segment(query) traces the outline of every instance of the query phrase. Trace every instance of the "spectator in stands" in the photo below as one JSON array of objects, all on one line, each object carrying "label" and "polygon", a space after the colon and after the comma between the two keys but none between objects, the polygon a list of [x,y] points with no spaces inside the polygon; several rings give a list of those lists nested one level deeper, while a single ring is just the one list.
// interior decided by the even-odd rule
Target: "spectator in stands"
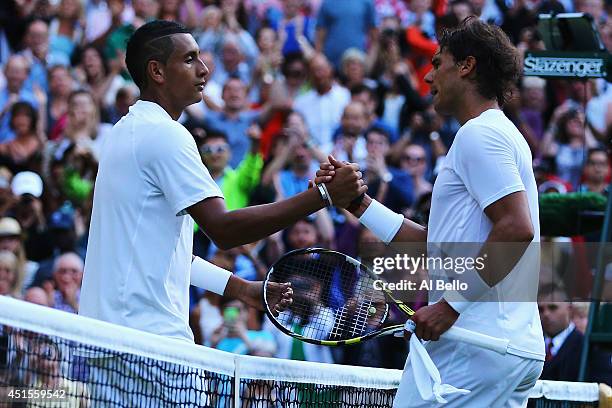
[{"label": "spectator in stands", "polygon": [[83,4],[78,0],[61,0],[57,9],[57,13],[55,17],[51,22],[49,28],[50,39],[49,40],[49,54],[59,62],[64,62],[64,65],[68,65],[72,54],[75,48],[80,45],[84,39],[84,27],[82,26],[83,18]]},{"label": "spectator in stands", "polygon": [[117,91],[122,87],[127,85],[127,81],[119,74],[124,68],[124,61],[120,58],[113,59],[109,61],[105,60],[101,51],[92,45],[88,45],[82,50],[80,65],[82,70],[85,75],[86,87],[90,92],[98,108],[106,108],[114,103]]},{"label": "spectator in stands", "polygon": [[12,107],[15,103],[20,101],[30,103],[36,110],[40,107],[37,99],[32,91],[27,89],[24,85],[29,73],[30,66],[26,58],[20,55],[12,55],[7,62],[4,68],[4,72],[6,79],[6,87],[0,90],[0,142],[10,141],[15,137],[14,133],[10,128],[11,111]]},{"label": "spectator in stands", "polygon": [[[62,356],[62,348],[50,337],[44,335],[40,335],[30,339],[27,347],[29,362],[33,371],[27,373],[28,379],[26,383],[29,387],[40,389],[66,390],[62,400],[67,406],[80,407],[87,406],[89,401],[89,393],[84,383],[74,380],[68,379],[62,372],[61,363],[66,361],[67,356]],[[48,404],[48,397],[42,396],[36,396],[28,401],[35,406],[39,404],[43,405]]]},{"label": "spectator in stands", "polygon": [[32,90],[37,87],[44,91],[48,91],[48,67],[59,64],[67,65],[68,60],[60,61],[56,60],[49,55],[49,28],[47,23],[41,19],[33,19],[28,25],[23,41],[25,48],[21,53],[28,61],[30,65],[29,75],[25,85],[27,89]]},{"label": "spectator in stands", "polygon": [[530,128],[536,138],[537,144],[535,147],[534,154],[536,157],[540,155],[540,144],[544,135],[544,119],[543,112],[545,111],[547,103],[545,93],[545,89],[546,81],[537,77],[524,77],[522,81],[521,96],[521,105],[520,114],[523,120]]},{"label": "spectator in stands", "polygon": [[340,69],[342,54],[345,50],[352,47],[365,51],[369,39],[370,44],[376,39],[375,14],[373,0],[323,0],[321,4],[317,18],[315,47],[317,52],[323,52],[336,69]]},{"label": "spectator in stands", "polygon": [[384,130],[377,128],[373,128],[366,132],[366,146],[368,154],[364,174],[364,180],[367,182],[369,194],[376,199],[395,211],[401,212],[411,206],[414,200],[413,193],[413,186],[411,176],[407,173],[395,167],[386,165],[386,156],[389,151],[389,136]]},{"label": "spectator in stands", "polygon": [[436,33],[435,26],[435,16],[431,10],[432,6],[432,0],[413,0],[408,3],[408,11],[406,21],[408,27],[412,26],[416,27],[429,38],[435,38]]},{"label": "spectator in stands", "polygon": [[341,72],[340,76],[343,81],[344,86],[348,89],[352,90],[353,87],[366,84],[370,87],[374,88],[377,84],[372,80],[366,77],[366,56],[364,52],[355,48],[349,48],[342,54],[341,65]]},{"label": "spectator in stands", "polygon": [[[212,78],[219,83],[224,83],[231,77],[238,77],[246,84],[250,84],[254,67],[259,53],[257,46],[253,38],[245,31],[240,38],[236,35],[232,33],[226,33],[223,37],[219,57],[216,64],[216,71],[212,74]],[[247,54],[245,50],[248,46],[251,54]],[[240,41],[246,41],[247,45]]]},{"label": "spectator in stands", "polygon": [[15,255],[11,252],[3,250],[4,251],[0,251],[0,295],[10,296],[12,297],[21,298],[22,294],[23,275],[23,271],[18,270],[18,261]]},{"label": "spectator in stands", "polygon": [[279,201],[293,196],[308,189],[308,185],[309,181],[312,176],[314,168],[312,153],[306,144],[296,137],[296,141],[292,145],[287,162],[288,168],[280,171],[277,175],[275,184],[277,195],[276,200]]},{"label": "spectator in stands", "polygon": [[53,280],[53,272],[57,257],[63,254],[77,251],[77,238],[75,224],[75,211],[71,204],[67,201],[57,210],[53,212],[49,218],[46,229],[40,240],[46,244],[39,250],[45,257],[40,260],[39,267],[35,275],[32,285],[37,286],[46,287],[45,284]]},{"label": "spectator in stands", "polygon": [[226,205],[229,210],[245,207],[249,204],[249,197],[254,188],[258,185],[263,164],[263,160],[259,151],[259,143],[261,135],[261,130],[257,124],[253,123],[248,127],[246,136],[250,139],[250,150],[234,170],[227,165],[232,153],[227,137],[224,133],[211,131],[204,138],[200,150],[203,161],[216,183],[220,186],[223,193],[226,198]]},{"label": "spectator in stands", "polygon": [[49,246],[46,235],[46,223],[41,198],[43,191],[43,182],[41,178],[37,173],[28,171],[18,173],[14,176],[11,182],[11,187],[13,194],[16,198],[17,202],[12,210],[13,216],[19,223],[26,236],[24,245],[28,259],[39,261],[49,256],[48,250]]},{"label": "spectator in stands", "polygon": [[602,148],[596,148],[588,150],[586,161],[584,168],[584,176],[583,181],[580,187],[580,191],[596,192],[601,194],[608,195],[610,168],[610,161],[606,150]]},{"label": "spectator in stands", "polygon": [[46,133],[46,138],[52,140],[56,140],[64,127],[67,116],[69,98],[75,83],[67,67],[60,65],[55,65],[49,69],[49,94],[46,119],[44,129]]},{"label": "spectator in stands", "polygon": [[103,121],[114,125],[124,116],[129,112],[129,107],[134,104],[137,99],[137,96],[134,90],[131,86],[124,86],[118,90],[116,95],[114,104],[106,109],[106,119]]},{"label": "spectator in stands", "polygon": [[366,121],[365,128],[368,129],[375,127],[381,128],[388,132],[390,136],[391,144],[395,143],[398,139],[397,131],[399,122],[398,118],[400,105],[397,110],[392,106],[392,103],[388,103],[384,112],[384,117],[381,118],[377,113],[378,109],[378,98],[375,89],[365,84],[360,84],[350,88],[351,96],[351,100],[361,102],[365,109]]},{"label": "spectator in stands", "polygon": [[314,41],[314,31],[315,21],[311,16],[303,14],[300,9],[302,1],[298,0],[282,0],[282,14],[279,19],[272,19],[271,23],[272,27],[276,30],[279,36],[282,53],[285,57],[291,53],[300,52],[304,52],[311,49],[311,45]]},{"label": "spectator in stands", "polygon": [[247,100],[247,89],[245,84],[240,78],[230,77],[224,85],[222,95],[224,103],[223,109],[219,112],[211,111],[205,121],[206,127],[223,133],[227,136],[232,155],[229,161],[229,165],[234,169],[244,159],[250,147],[249,139],[246,132],[253,122],[257,121],[261,116],[261,112],[248,109]]},{"label": "spectator in stands", "polygon": [[84,150],[91,151],[97,159],[102,140],[104,136],[110,129],[111,125],[100,122],[100,115],[99,110],[91,93],[84,90],[77,90],[72,93],[69,98],[68,114],[65,128],[60,139],[56,143],[48,144],[48,154],[51,159],[62,159],[68,148],[74,145]]},{"label": "spectator in stands", "polygon": [[418,203],[422,196],[432,191],[432,185],[425,177],[428,168],[426,152],[422,146],[417,144],[409,144],[404,150],[402,155],[400,157],[400,168],[405,172],[411,176],[414,190],[414,203]]},{"label": "spectator in stands", "polygon": [[348,90],[335,82],[332,67],[325,56],[318,54],[311,59],[309,66],[309,70],[311,82],[313,89],[295,98],[294,109],[303,115],[306,121],[310,134],[321,150],[325,152],[330,152],[333,146],[332,135],[340,120],[343,111],[350,99],[350,94]]},{"label": "spectator in stands", "polygon": [[581,111],[574,109],[569,109],[558,118],[558,128],[555,124],[554,137],[553,141],[544,140],[543,145],[543,154],[547,157],[555,157],[557,175],[562,179],[569,182],[574,190],[578,187],[582,171],[582,165],[585,152],[585,138],[584,115]]},{"label": "spectator in stands", "polygon": [[42,151],[42,136],[39,132],[38,123],[38,113],[28,102],[18,102],[13,105],[10,115],[11,119],[10,126],[15,135],[14,139],[0,144],[0,165],[5,166],[14,173],[27,170],[36,170],[40,168],[39,164],[40,154]]},{"label": "spectator in stands", "polygon": [[37,287],[31,287],[25,291],[23,299],[25,301],[31,303],[49,307],[50,305],[49,298],[43,288]]},{"label": "spectator in stands", "polygon": [[[540,287],[538,295],[538,306],[544,334],[546,347],[546,359],[540,379],[544,380],[565,381],[577,381],[583,344],[583,335],[576,327],[571,318],[572,312],[572,306],[563,290],[553,285]],[[608,383],[612,378],[612,356],[610,352],[591,346],[589,361],[589,371],[587,381]]]},{"label": "spectator in stands", "polygon": [[211,346],[217,349],[237,354],[267,357],[272,357],[276,351],[275,339],[269,330],[248,330],[247,325],[248,313],[245,306],[242,302],[235,300],[222,302],[222,309],[223,323],[215,331],[211,337]]},{"label": "spectator in stands", "polygon": [[334,149],[332,153],[337,159],[363,164],[367,156],[366,143],[364,136],[366,128],[366,114],[364,105],[359,102],[350,102],[344,109],[341,119],[341,125],[337,132],[335,142]]},{"label": "spectator in stands", "polygon": [[52,308],[65,311],[72,313],[77,313],[78,309],[80,293],[80,289],[82,281],[84,264],[81,258],[76,253],[68,252],[61,255],[55,260],[53,268],[53,283],[54,287]]},{"label": "spectator in stands", "polygon": [[571,320],[574,324],[579,332],[583,334],[585,333],[588,322],[588,318],[590,303],[586,302],[572,302],[571,307]]},{"label": "spectator in stands", "polygon": [[38,264],[27,259],[23,245],[23,240],[24,238],[21,227],[15,219],[10,217],[0,218],[0,251],[8,251],[13,253],[17,259],[17,269],[23,277],[23,288],[29,287],[31,283],[35,273],[38,268]]},{"label": "spectator in stands", "polygon": [[282,62],[282,55],[280,51],[276,32],[271,27],[261,27],[256,34],[256,41],[259,51],[259,57],[256,62],[252,75],[250,95],[252,100],[259,102],[263,102],[270,91],[270,88],[275,80],[281,76],[280,70]]}]

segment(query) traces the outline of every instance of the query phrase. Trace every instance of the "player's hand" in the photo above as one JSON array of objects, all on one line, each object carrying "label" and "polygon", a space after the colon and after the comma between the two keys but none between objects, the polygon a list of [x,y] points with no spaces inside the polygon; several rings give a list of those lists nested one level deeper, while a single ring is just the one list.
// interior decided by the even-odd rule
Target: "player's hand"
[{"label": "player's hand", "polygon": [[[419,339],[427,341],[432,340],[437,341],[443,333],[447,331],[455,322],[460,314],[454,310],[445,300],[440,301],[440,302],[420,308],[411,318],[415,323],[416,327],[415,333]],[[410,333],[405,332],[405,337],[409,338]]]},{"label": "player's hand", "polygon": [[[267,296],[268,304],[273,315],[276,316],[281,312],[287,309],[291,304],[293,300],[293,291],[290,283],[283,283],[269,282],[267,288]],[[248,286],[240,300],[247,304],[260,310],[264,310],[265,307],[263,303],[263,281],[258,281],[254,282],[248,282]]]},{"label": "player's hand", "polygon": [[315,184],[330,182],[335,174],[335,167],[331,163],[327,162],[322,162],[320,166],[316,173],[316,177],[314,181]]},{"label": "player's hand", "polygon": [[345,208],[350,205],[353,200],[366,192],[367,188],[362,178],[362,174],[359,170],[359,166],[355,163],[347,164],[340,162],[329,156],[330,162],[335,168],[335,173],[331,181],[327,183],[327,188],[331,197],[333,204],[339,207]]}]

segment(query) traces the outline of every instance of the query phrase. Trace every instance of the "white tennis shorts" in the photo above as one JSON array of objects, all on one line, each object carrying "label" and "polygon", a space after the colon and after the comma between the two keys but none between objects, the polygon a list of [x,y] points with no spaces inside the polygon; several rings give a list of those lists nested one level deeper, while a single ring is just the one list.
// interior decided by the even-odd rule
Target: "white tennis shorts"
[{"label": "white tennis shorts", "polygon": [[426,346],[428,353],[439,370],[443,383],[452,385],[459,388],[472,390],[468,395],[454,394],[445,396],[448,404],[443,404],[422,400],[413,379],[413,371],[408,360],[405,366],[399,388],[394,401],[393,408],[403,408],[440,407],[451,408],[460,407],[465,408],[500,407],[517,408],[526,406],[529,392],[535,385],[541,373],[544,362],[508,354],[504,355],[469,344],[441,339],[437,341],[431,341]]}]

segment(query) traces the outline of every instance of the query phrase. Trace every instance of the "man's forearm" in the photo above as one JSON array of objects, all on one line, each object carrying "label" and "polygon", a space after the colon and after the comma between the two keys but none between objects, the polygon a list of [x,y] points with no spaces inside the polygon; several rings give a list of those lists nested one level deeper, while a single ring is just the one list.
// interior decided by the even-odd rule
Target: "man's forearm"
[{"label": "man's forearm", "polygon": [[514,268],[520,260],[531,243],[530,241],[524,241],[519,237],[514,236],[509,226],[501,224],[494,224],[493,227],[478,256],[484,257],[486,255],[486,262],[484,268],[479,271],[480,277],[490,286],[494,286],[506,277]]},{"label": "man's forearm", "polygon": [[255,242],[287,227],[324,207],[324,203],[316,189],[310,189],[286,200],[262,205],[248,207],[227,212],[219,222],[214,227],[214,231],[206,231],[221,248],[227,249],[240,245]]}]

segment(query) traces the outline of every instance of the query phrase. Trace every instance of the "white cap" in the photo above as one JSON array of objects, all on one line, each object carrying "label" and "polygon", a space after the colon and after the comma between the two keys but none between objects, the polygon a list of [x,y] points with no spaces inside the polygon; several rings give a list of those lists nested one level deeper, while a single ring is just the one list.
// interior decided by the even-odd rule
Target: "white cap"
[{"label": "white cap", "polygon": [[11,187],[14,195],[19,196],[26,194],[30,194],[37,198],[42,195],[43,187],[43,182],[40,176],[33,172],[29,171],[25,171],[16,174],[13,178],[11,183]]}]

